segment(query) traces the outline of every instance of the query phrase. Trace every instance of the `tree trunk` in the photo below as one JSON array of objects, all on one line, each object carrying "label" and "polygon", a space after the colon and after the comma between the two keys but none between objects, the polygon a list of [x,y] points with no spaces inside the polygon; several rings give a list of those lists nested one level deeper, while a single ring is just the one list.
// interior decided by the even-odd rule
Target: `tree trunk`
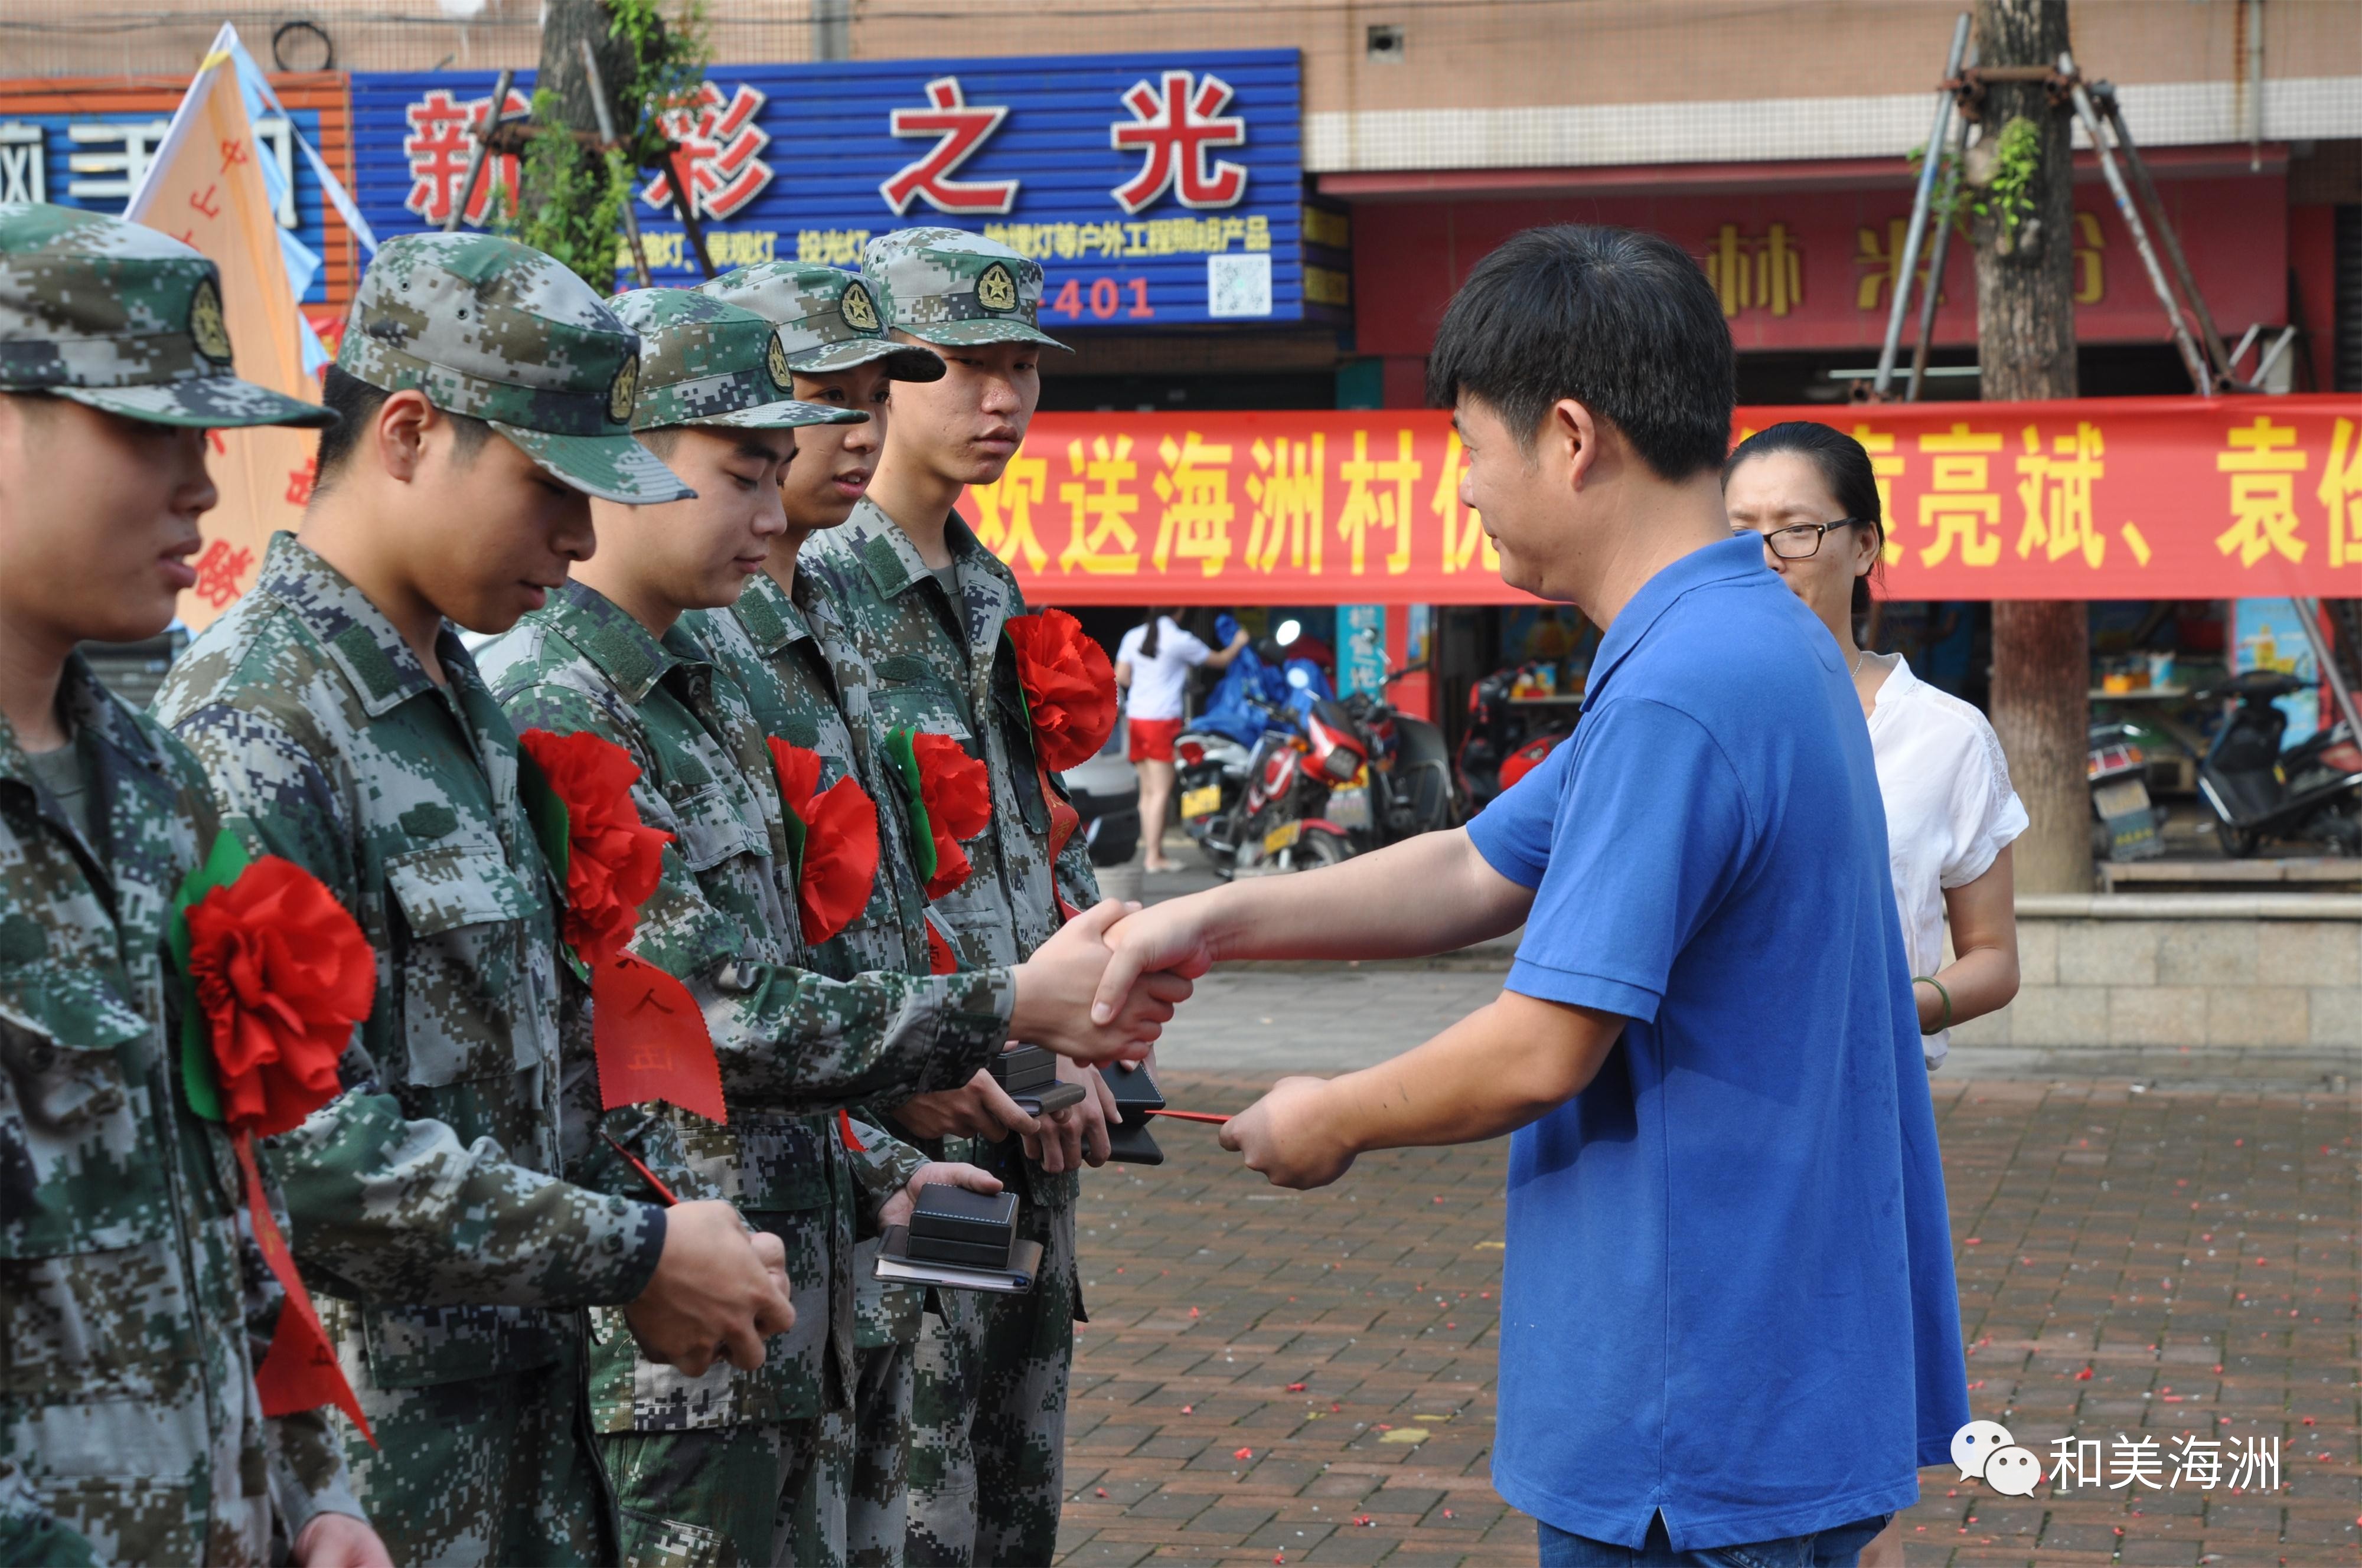
[{"label": "tree trunk", "polygon": [[[2005,127],[2015,118],[2029,120],[2040,130],[2036,165],[2027,193],[2032,203],[2012,225],[1995,209],[1974,223],[1981,396],[1988,400],[2070,398],[2078,394],[2072,293],[2071,149],[2069,114],[2050,106],[2041,83],[1995,83],[1987,87],[1981,144],[1968,163],[1967,178],[1992,208],[1993,160]],[[2082,602],[1998,602],[1993,608],[1992,716],[2031,823],[2013,853],[2015,886],[2027,892],[2086,892],[2092,881],[2087,753],[2089,659],[2087,611]],[[1973,25],[1981,65],[2051,65],[2069,45],[2068,0],[1976,0]],[[1992,484],[2006,496],[2003,457],[1994,458]]]},{"label": "tree trunk", "polygon": [[614,125],[628,131],[640,119],[636,105],[628,108],[613,95],[632,78],[633,62],[629,41],[610,36],[613,19],[602,0],[545,0],[537,84],[556,90],[559,121],[567,129],[597,132],[599,122],[590,89],[582,66],[580,41],[590,40],[610,95],[610,111]]}]

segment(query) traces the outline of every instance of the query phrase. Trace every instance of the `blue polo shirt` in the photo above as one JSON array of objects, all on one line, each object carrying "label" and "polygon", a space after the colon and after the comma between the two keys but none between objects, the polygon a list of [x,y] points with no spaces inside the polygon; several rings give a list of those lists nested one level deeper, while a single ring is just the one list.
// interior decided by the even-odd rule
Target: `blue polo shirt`
[{"label": "blue polo shirt", "polygon": [[1638,1549],[1658,1512],[1677,1551],[1803,1535],[1913,1504],[1918,1466],[1946,1463],[1953,1432],[1970,1418],[1941,1167],[1867,730],[1832,637],[1763,564],[1752,536],[1705,547],[1664,569],[1635,596],[1602,638],[1575,736],[1472,823],[1471,838],[1496,870],[1537,892],[1507,988],[1623,1015],[1627,1027],[1591,1086],[1511,1141],[1495,1485],[1508,1502],[1562,1529]]}]

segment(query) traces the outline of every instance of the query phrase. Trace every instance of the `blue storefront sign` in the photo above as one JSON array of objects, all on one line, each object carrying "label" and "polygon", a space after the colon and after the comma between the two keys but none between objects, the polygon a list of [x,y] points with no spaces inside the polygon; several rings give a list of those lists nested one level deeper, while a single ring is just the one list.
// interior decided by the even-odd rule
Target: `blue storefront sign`
[{"label": "blue storefront sign", "polygon": [[[0,202],[39,201],[119,215],[145,172],[151,154],[162,141],[182,94],[158,91],[153,111],[56,114],[0,112]],[[287,116],[264,116],[253,124],[258,150],[275,163],[286,179],[278,221],[316,256],[326,250],[326,204],[314,169],[297,150],[289,120],[316,147],[322,136],[317,110],[292,107]],[[300,303],[318,304],[326,300],[325,274],[315,274]]]},{"label": "blue storefront sign", "polygon": [[[1300,73],[1295,50],[711,66],[701,99],[668,116],[713,260],[723,267],[775,259],[855,266],[868,237],[900,226],[936,223],[981,232],[1042,261],[1047,276],[1043,324],[1054,329],[1299,321],[1307,313],[1301,250]],[[488,106],[493,72],[357,73],[352,79],[358,202],[380,236],[440,226],[460,195],[475,123]],[[643,174],[635,203],[657,282],[690,282],[701,275],[673,208],[672,173]],[[515,160],[495,158],[463,221],[493,223],[515,181]],[[518,76],[507,109],[522,113],[533,88],[530,72]]]}]

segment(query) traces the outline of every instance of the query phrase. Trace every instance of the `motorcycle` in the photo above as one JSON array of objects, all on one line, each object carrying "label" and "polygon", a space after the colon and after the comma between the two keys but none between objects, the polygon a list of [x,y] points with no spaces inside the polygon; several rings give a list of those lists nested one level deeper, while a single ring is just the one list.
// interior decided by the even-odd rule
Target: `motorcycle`
[{"label": "motorcycle", "polygon": [[[1381,694],[1357,693],[1344,700],[1315,697],[1303,706],[1296,726],[1268,730],[1250,761],[1233,874],[1271,874],[1324,865],[1423,833],[1452,826],[1460,817],[1442,736],[1432,723],[1399,712]],[[1387,685],[1409,671],[1388,674]]]},{"label": "motorcycle", "polygon": [[1181,823],[1215,871],[1226,874],[1236,855],[1237,803],[1245,791],[1253,754],[1251,746],[1217,729],[1186,730],[1175,741],[1176,795]]},{"label": "motorcycle", "polygon": [[[1431,723],[1401,713],[1381,694],[1358,692],[1341,701],[1315,702],[1308,715],[1308,739],[1314,764],[1333,783],[1325,812],[1327,819],[1346,829],[1361,852],[1457,824],[1460,815],[1442,734]],[[1404,671],[1387,675],[1387,685],[1400,678]]]},{"label": "motorcycle", "polygon": [[2287,718],[2274,699],[2312,690],[2313,683],[2277,670],[2249,670],[2204,695],[2235,699],[2236,702],[2198,767],[2198,788],[2216,823],[2217,838],[2226,856],[2252,857],[2265,838],[2308,841],[2332,856],[2362,855],[2362,747],[2343,721],[2282,750]]},{"label": "motorcycle", "polygon": [[[1184,827],[1216,874],[1227,877],[1237,860],[1248,813],[1242,801],[1269,740],[1300,733],[1308,706],[1333,695],[1324,670],[1297,651],[1303,645],[1293,622],[1283,624],[1279,633],[1242,650],[1224,673],[1205,708],[1175,740],[1178,812]],[[1236,623],[1226,615],[1217,625],[1226,641]]]},{"label": "motorcycle", "polygon": [[1325,756],[1337,754],[1333,731],[1308,709],[1297,721],[1295,709],[1264,703],[1272,722],[1251,752],[1245,790],[1234,806],[1235,826],[1231,836],[1236,847],[1228,874],[1233,877],[1275,875],[1341,862],[1355,851],[1347,829],[1324,815],[1334,780],[1313,758],[1314,745],[1323,745]]},{"label": "motorcycle", "polygon": [[1469,690],[1467,725],[1452,767],[1461,791],[1471,811],[1479,810],[1532,769],[1573,733],[1575,721],[1552,709],[1529,710],[1512,703],[1509,695],[1531,666],[1504,668],[1477,681]]}]

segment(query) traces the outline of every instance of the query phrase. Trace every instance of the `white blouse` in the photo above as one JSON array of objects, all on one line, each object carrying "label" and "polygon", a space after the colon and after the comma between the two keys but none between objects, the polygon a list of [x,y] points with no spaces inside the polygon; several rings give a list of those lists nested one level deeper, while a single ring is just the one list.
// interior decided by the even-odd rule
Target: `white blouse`
[{"label": "white blouse", "polygon": [[[1892,881],[1913,976],[1931,976],[1944,964],[1944,891],[1972,882],[1990,869],[2000,851],[2025,831],[2029,818],[2011,786],[2004,753],[1989,722],[1973,705],[1918,679],[1900,655],[1879,690],[1868,724],[1887,817]],[[1932,1071],[1949,1053],[1948,1029],[1923,1038],[1923,1053]]]}]

